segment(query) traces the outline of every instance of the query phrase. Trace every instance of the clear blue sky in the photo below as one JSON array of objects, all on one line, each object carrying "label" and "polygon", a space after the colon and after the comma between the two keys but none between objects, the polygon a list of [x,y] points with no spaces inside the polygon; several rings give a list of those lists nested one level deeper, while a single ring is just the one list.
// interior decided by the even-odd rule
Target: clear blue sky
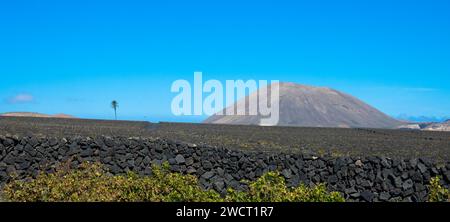
[{"label": "clear blue sky", "polygon": [[170,92],[171,83],[178,79],[192,80],[194,71],[203,71],[205,79],[276,79],[312,85],[331,87],[352,94],[390,115],[431,116],[450,116],[450,4],[449,0],[435,1],[396,0],[356,1],[233,1],[132,1],[18,1],[0,1],[0,112],[29,111],[48,113],[65,113],[88,118],[113,118],[113,112],[108,103],[114,99],[120,101],[119,116],[124,119],[138,119],[154,121],[200,120],[201,118],[177,119],[170,115],[170,102],[175,94]]}]

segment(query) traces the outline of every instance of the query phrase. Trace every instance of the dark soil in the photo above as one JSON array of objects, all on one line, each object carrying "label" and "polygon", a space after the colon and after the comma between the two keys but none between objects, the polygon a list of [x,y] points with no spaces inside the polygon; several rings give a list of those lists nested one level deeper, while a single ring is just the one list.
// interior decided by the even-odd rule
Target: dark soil
[{"label": "dark soil", "polygon": [[38,134],[55,136],[59,137],[79,135],[92,137],[101,135],[135,137],[158,137],[198,144],[202,144],[236,149],[291,152],[312,152],[318,154],[330,154],[336,156],[375,156],[414,158],[424,157],[440,161],[450,161],[450,132],[407,131],[403,130],[318,128],[288,127],[270,127],[202,124],[170,123],[161,123],[155,124],[146,122],[128,121],[117,121],[72,119],[13,117],[0,117],[0,135],[9,134],[25,135]]}]

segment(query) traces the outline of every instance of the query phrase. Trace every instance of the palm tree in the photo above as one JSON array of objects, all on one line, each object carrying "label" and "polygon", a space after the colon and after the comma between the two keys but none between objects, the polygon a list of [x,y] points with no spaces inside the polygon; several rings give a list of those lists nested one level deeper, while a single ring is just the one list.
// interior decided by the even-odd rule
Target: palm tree
[{"label": "palm tree", "polygon": [[115,118],[117,121],[117,114],[118,102],[115,100],[114,99],[111,103],[111,106],[114,110],[115,114]]}]

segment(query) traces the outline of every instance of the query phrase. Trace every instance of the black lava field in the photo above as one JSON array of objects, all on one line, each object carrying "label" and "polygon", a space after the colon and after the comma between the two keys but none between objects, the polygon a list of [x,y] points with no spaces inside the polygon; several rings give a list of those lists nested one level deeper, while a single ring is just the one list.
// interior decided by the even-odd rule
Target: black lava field
[{"label": "black lava field", "polygon": [[271,127],[179,123],[154,123],[134,121],[120,121],[73,119],[15,117],[0,117],[0,134],[25,135],[42,135],[62,137],[73,136],[87,136],[92,137],[104,135],[109,136],[142,137],[158,137],[190,143],[232,149],[253,150],[269,152],[302,153],[311,153],[322,155],[362,157],[367,156],[383,156],[395,158],[428,158],[439,162],[450,160],[450,132],[440,132],[401,130],[364,129],[319,128],[287,127]]}]

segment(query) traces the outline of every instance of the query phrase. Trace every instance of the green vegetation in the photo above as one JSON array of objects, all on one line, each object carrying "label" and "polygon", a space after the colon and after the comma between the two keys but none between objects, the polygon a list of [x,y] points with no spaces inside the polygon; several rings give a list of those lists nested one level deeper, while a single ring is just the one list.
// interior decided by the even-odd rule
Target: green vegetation
[{"label": "green vegetation", "polygon": [[[77,169],[70,169],[69,164],[62,165],[52,174],[40,173],[34,180],[13,180],[5,185],[1,193],[0,199],[8,201],[31,202],[38,202],[43,201],[47,202],[60,201],[68,202],[101,201],[109,202],[113,201],[128,202],[144,201],[161,202],[344,202],[345,200],[339,192],[328,192],[324,183],[309,188],[303,184],[297,187],[287,187],[284,178],[277,172],[269,172],[263,175],[257,180],[253,182],[248,182],[248,191],[238,191],[228,188],[226,196],[222,196],[213,190],[204,190],[200,187],[196,176],[170,172],[167,162],[161,167],[156,166],[152,167],[152,176],[140,176],[130,171],[125,175],[111,175],[99,164],[84,163]],[[429,202],[450,202],[450,190],[445,188],[441,185],[439,176],[431,179],[429,187]]]},{"label": "green vegetation", "polygon": [[440,179],[439,177],[435,177],[431,179],[429,187],[430,191],[429,196],[429,201],[432,202],[450,202],[450,191],[449,189],[445,189],[440,183]]},{"label": "green vegetation", "polygon": [[337,192],[327,192],[325,185],[321,184],[311,188],[302,185],[295,188],[286,187],[284,178],[276,172],[269,172],[254,182],[249,182],[249,191],[236,191],[229,189],[227,195],[223,197],[213,190],[206,190],[201,189],[195,176],[169,172],[167,163],[160,167],[153,167],[151,176],[140,176],[131,172],[125,175],[112,176],[99,164],[84,163],[77,169],[69,169],[69,167],[61,167],[54,173],[48,174],[42,173],[38,175],[36,179],[26,181],[20,180],[13,180],[3,188],[2,196],[7,201],[68,201],[72,202],[85,201],[120,201],[129,202],[133,201],[174,202],[225,202],[258,202],[262,201],[273,202],[285,201],[308,202],[341,202],[345,199]]},{"label": "green vegetation", "polygon": [[277,172],[269,172],[260,177],[257,181],[249,183],[249,190],[245,192],[239,192],[229,189],[228,194],[225,198],[226,201],[236,202],[234,201],[243,202],[344,202],[345,200],[339,192],[327,192],[326,186],[322,183],[311,188],[309,188],[303,184],[294,188],[288,188],[285,184],[284,178]]}]

